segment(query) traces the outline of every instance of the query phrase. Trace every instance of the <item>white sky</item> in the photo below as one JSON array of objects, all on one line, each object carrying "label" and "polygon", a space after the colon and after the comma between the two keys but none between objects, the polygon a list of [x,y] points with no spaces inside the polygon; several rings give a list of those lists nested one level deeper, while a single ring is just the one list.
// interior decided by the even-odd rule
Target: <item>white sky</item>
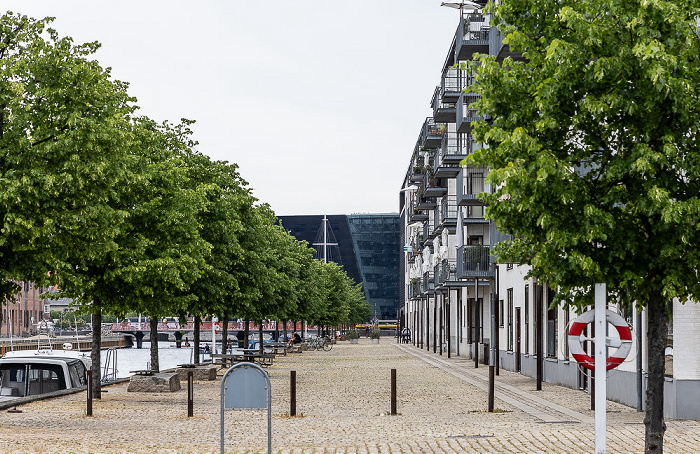
[{"label": "white sky", "polygon": [[430,115],[430,101],[458,22],[458,10],[440,7],[440,0],[298,0],[276,1],[254,0],[119,0],[0,0],[3,9],[36,17],[54,16],[53,27],[63,36],[72,36],[76,43],[99,41],[103,47],[95,56],[102,66],[113,68],[113,77],[130,83],[130,95],[137,97],[141,112],[158,121],[185,118],[196,120],[193,130],[201,152],[215,159],[238,163],[243,178],[249,182],[257,198],[270,204],[277,215],[377,213],[398,211],[398,193],[424,118]]}]

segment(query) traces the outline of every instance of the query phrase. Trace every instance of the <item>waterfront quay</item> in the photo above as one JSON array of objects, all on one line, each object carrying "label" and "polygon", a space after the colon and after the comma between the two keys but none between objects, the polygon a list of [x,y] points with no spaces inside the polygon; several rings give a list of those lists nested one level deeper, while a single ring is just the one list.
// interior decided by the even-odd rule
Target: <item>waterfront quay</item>
[{"label": "waterfront quay", "polygon": [[[272,383],[272,453],[594,453],[594,412],[590,410],[590,396],[582,392],[544,383],[542,391],[536,391],[534,379],[502,370],[497,378],[495,413],[487,413],[488,368],[482,365],[476,370],[472,361],[430,353],[385,337],[376,345],[363,338],[357,346],[341,341],[329,352],[312,351],[275,357],[274,365],[266,368]],[[194,383],[194,417],[187,417],[187,388],[173,393],[127,393],[127,382],[106,387],[102,399],[93,403],[93,417],[86,416],[85,392],[30,403],[18,407],[21,413],[0,412],[0,452],[29,453],[220,453],[220,380]],[[267,411],[254,410],[226,410],[225,415],[225,453],[265,453],[267,445]],[[643,453],[644,441],[643,414],[630,407],[608,401],[608,453]],[[667,420],[666,453],[700,453],[700,426],[699,422]],[[297,417],[289,417],[290,371],[297,371]],[[390,415],[391,368],[397,370],[397,415]]]}]

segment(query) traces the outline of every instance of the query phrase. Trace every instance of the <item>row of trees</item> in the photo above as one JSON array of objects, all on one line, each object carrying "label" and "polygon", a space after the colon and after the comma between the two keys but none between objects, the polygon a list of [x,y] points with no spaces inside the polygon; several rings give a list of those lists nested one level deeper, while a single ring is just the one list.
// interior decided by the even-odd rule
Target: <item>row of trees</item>
[{"label": "row of trees", "polygon": [[[197,321],[207,315],[250,319],[303,320],[326,325],[361,322],[370,316],[369,306],[360,290],[337,265],[322,263],[313,259],[313,250],[284,230],[268,205],[258,203],[233,164],[209,159],[195,150],[189,121],[158,123],[137,113],[136,100],[127,94],[127,84],[112,79],[109,71],[90,58],[100,45],[93,43],[77,45],[48,27],[50,19],[36,20],[9,12],[0,19],[0,213],[3,223],[0,233],[0,291],[5,300],[12,299],[17,290],[15,281],[30,280],[45,285],[59,284],[61,293],[92,313],[92,326],[100,326],[102,311],[122,315],[132,311],[151,316],[152,368],[158,369],[157,320],[165,316],[194,316]],[[92,354],[95,397],[100,397],[100,329],[94,329]]]}]

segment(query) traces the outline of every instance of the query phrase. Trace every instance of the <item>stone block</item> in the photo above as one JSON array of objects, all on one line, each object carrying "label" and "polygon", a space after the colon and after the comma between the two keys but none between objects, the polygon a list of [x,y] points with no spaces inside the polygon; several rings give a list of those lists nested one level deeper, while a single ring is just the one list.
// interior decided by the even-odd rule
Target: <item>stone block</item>
[{"label": "stone block", "polygon": [[129,392],[174,392],[181,389],[180,381],[180,377],[178,373],[157,373],[152,375],[135,375],[131,376],[130,383],[127,390]]},{"label": "stone block", "polygon": [[217,366],[199,366],[194,368],[178,368],[176,371],[179,375],[180,382],[186,384],[188,379],[188,372],[191,371],[193,372],[193,379],[196,381],[212,381],[216,380],[217,376]]}]

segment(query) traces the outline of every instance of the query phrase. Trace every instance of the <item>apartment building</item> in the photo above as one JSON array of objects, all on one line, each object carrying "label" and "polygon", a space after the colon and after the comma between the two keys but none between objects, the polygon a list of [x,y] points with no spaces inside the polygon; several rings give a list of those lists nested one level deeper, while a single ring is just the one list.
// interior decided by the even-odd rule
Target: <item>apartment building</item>
[{"label": "apartment building", "polygon": [[[488,169],[480,166],[459,166],[466,156],[483,146],[471,137],[472,121],[484,121],[471,106],[477,96],[463,91],[473,82],[473,75],[459,64],[473,58],[474,53],[489,53],[502,62],[506,57],[521,58],[504,44],[498,30],[490,25],[489,16],[475,7],[460,9],[458,25],[430,103],[433,112],[421,125],[400,192],[400,239],[404,250],[401,262],[400,298],[402,302],[399,322],[411,330],[411,343],[417,347],[448,356],[456,355],[473,359],[475,368],[494,362],[499,367],[535,378],[588,392],[591,386],[590,375],[572,358],[568,345],[568,328],[578,314],[557,304],[555,290],[526,277],[528,266],[497,262],[491,252],[496,243],[508,238],[484,217],[485,206],[477,194],[492,191],[487,182]],[[667,351],[667,376],[665,388],[665,417],[700,420],[700,356],[694,348],[700,344],[700,306],[690,303],[683,305],[675,301]],[[634,341],[628,359],[608,374],[608,398],[632,406],[644,406],[646,383],[646,313],[621,312],[633,331]],[[584,342],[585,348],[592,348],[591,342]]]}]

